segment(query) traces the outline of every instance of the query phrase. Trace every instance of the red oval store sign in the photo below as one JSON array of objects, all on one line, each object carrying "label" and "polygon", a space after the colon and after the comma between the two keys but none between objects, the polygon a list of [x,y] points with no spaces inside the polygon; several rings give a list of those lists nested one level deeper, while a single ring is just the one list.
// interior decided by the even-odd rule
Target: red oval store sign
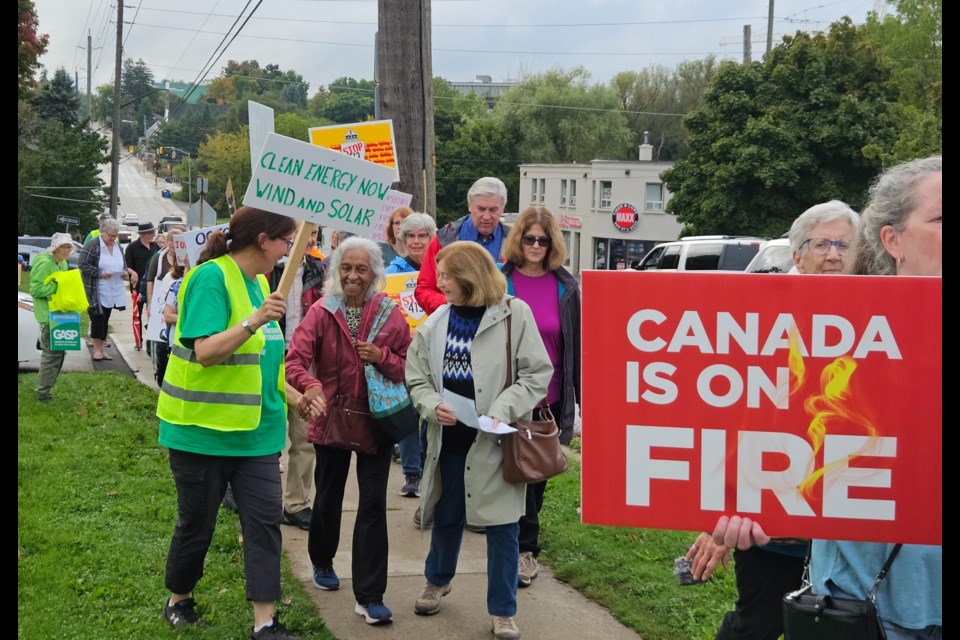
[{"label": "red oval store sign", "polygon": [[612,219],[615,228],[622,232],[628,232],[634,229],[637,225],[639,221],[639,211],[634,205],[627,203],[620,203],[613,208]]}]

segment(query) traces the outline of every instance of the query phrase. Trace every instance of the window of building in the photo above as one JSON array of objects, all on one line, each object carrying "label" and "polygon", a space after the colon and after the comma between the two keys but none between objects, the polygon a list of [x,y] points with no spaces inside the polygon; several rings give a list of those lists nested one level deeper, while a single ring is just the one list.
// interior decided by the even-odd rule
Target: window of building
[{"label": "window of building", "polygon": [[543,203],[545,199],[545,179],[541,177],[540,181],[539,202]]},{"label": "window of building", "polygon": [[567,193],[568,183],[566,179],[561,179],[561,183],[560,206],[567,206]]},{"label": "window of building", "polygon": [[610,208],[612,205],[612,181],[600,181],[600,208]]},{"label": "window of building", "polygon": [[570,180],[569,205],[572,207],[576,205],[576,194],[577,180]]},{"label": "window of building", "polygon": [[538,201],[538,179],[534,178],[531,181],[531,197],[530,201],[534,203]]},{"label": "window of building", "polygon": [[646,183],[645,187],[644,210],[663,211],[663,185],[660,183]]}]

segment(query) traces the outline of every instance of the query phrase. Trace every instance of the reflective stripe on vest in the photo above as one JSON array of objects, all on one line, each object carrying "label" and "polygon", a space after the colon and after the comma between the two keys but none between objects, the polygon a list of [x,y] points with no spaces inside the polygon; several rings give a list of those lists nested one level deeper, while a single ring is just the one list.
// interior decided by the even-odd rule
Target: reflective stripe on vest
[{"label": "reflective stripe on vest", "polygon": [[[253,430],[259,426],[262,402],[262,378],[260,368],[260,355],[266,342],[261,331],[250,337],[232,354],[221,363],[207,367],[200,364],[194,351],[183,346],[180,340],[180,322],[175,329],[175,345],[171,351],[157,408],[158,417],[173,424],[190,425],[224,431]],[[186,274],[178,295],[179,308],[183,314],[185,297],[189,292],[190,279],[200,269],[218,268],[222,271],[230,304],[231,314],[227,322],[228,329],[254,313],[243,275],[230,255],[224,255],[197,267]],[[265,277],[258,275],[257,280],[265,299],[269,294],[269,288]]]}]

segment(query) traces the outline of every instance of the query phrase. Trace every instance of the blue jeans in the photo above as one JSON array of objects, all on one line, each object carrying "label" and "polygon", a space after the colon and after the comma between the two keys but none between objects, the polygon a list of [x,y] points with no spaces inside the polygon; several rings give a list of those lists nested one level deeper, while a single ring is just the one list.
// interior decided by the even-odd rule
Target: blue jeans
[{"label": "blue jeans", "polygon": [[418,430],[405,438],[398,443],[400,452],[400,459],[404,475],[415,475],[418,477],[422,476],[423,466],[427,446],[426,443],[426,425],[422,420],[418,420]]},{"label": "blue jeans", "polygon": [[[467,454],[454,454],[441,451],[438,463],[442,485],[440,499],[435,508],[430,548],[425,564],[425,577],[429,583],[439,586],[448,585],[455,576],[466,517],[464,474]],[[487,608],[490,616],[515,616],[517,611],[516,600],[518,584],[518,570],[519,554],[518,539],[519,525],[514,523],[486,527],[488,585],[487,590]]]}]

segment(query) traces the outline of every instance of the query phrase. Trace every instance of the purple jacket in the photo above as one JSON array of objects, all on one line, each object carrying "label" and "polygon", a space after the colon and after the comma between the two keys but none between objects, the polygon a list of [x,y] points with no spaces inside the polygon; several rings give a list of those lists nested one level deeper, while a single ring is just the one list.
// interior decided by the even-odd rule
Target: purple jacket
[{"label": "purple jacket", "polygon": [[[300,392],[318,384],[322,386],[326,402],[329,407],[334,397],[340,393],[364,399],[368,396],[362,365],[351,340],[341,299],[328,294],[312,305],[294,332],[285,360],[286,381]],[[411,340],[410,330],[398,307],[394,306],[388,319],[372,342],[384,351],[384,361],[374,365],[385,377],[397,382],[405,382],[406,352]],[[369,333],[377,310],[386,294],[378,293],[364,303],[358,338],[365,341]],[[308,438],[311,443],[320,443],[329,413],[308,425]]]}]

